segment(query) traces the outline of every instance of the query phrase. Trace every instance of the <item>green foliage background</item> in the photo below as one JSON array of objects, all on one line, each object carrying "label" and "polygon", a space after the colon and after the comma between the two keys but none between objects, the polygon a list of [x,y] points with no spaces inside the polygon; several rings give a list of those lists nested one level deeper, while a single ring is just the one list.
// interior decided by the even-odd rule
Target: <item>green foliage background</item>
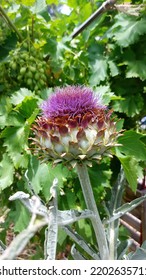
[{"label": "green foliage background", "polygon": [[[111,188],[115,181],[120,168],[120,163],[122,164],[130,187],[135,191],[137,187],[137,177],[142,176],[146,160],[146,137],[145,132],[139,129],[139,120],[146,115],[146,11],[144,7],[137,15],[135,8],[128,10],[124,13],[115,9],[104,14],[97,19],[79,35],[74,39],[70,38],[73,30],[87,19],[102,3],[98,1],[76,0],[65,0],[66,4],[70,9],[69,15],[60,12],[55,8],[65,2],[63,1],[39,0],[35,1],[19,0],[15,1],[11,0],[7,1],[1,0],[1,6],[16,28],[16,32],[3,16],[0,17],[0,133],[0,190],[1,196],[0,201],[1,215],[8,209],[12,210],[6,214],[5,221],[2,225],[1,238],[5,242],[7,229],[14,223],[14,230],[17,234],[26,226],[29,220],[29,215],[20,204],[10,203],[8,199],[11,194],[19,190],[30,192],[28,184],[24,175],[28,169],[28,177],[36,193],[47,203],[50,196],[49,191],[53,178],[58,177],[59,181],[59,209],[80,208],[85,207],[80,187],[75,170],[71,171],[61,165],[52,168],[51,164],[41,163],[33,154],[30,148],[29,138],[32,134],[31,126],[39,112],[39,104],[48,97],[56,86],[64,86],[68,84],[83,84],[90,87],[102,96],[104,103],[114,110],[116,116],[120,118],[119,129],[127,129],[119,139],[120,146],[114,150],[115,155],[114,159],[104,159],[100,164],[94,163],[93,167],[89,170],[95,196],[101,215],[105,214],[100,202],[107,199]],[[77,224],[79,232],[87,237],[89,241],[93,243],[90,226],[87,222],[83,221]],[[59,237],[59,250],[64,250],[66,242],[70,242],[61,231]],[[32,63],[35,69],[31,68],[31,61],[20,59],[26,51],[32,58]],[[39,244],[43,247],[43,232],[39,234]],[[146,3],[142,1],[133,1],[130,3],[139,6]],[[25,78],[27,68],[31,71],[30,76]],[[36,256],[42,258],[39,248]],[[49,15],[49,7],[53,13]],[[36,81],[34,85],[33,79],[35,75]]]}]

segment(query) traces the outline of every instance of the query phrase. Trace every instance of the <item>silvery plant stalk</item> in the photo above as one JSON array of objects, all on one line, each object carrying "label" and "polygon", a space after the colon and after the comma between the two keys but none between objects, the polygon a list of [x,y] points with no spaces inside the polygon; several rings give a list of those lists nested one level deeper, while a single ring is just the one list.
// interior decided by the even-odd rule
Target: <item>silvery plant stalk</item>
[{"label": "silvery plant stalk", "polygon": [[78,175],[82,189],[82,190],[87,207],[87,208],[93,212],[93,217],[91,218],[92,226],[93,226],[97,242],[99,249],[100,257],[102,260],[107,259],[109,259],[109,252],[106,235],[105,230],[104,228],[101,220],[99,214],[94,197],[90,181],[86,164],[77,164],[77,167],[76,165]]}]

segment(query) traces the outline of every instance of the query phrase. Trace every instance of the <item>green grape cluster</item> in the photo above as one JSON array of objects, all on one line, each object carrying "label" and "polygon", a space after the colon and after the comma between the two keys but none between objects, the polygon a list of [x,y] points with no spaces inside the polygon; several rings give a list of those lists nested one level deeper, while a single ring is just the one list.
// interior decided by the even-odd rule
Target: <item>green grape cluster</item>
[{"label": "green grape cluster", "polygon": [[40,94],[42,89],[47,86],[47,65],[46,61],[43,60],[43,54],[41,50],[34,47],[32,43],[28,42],[22,42],[24,43],[19,43],[17,44],[17,48],[9,53],[9,68],[8,70],[9,74],[9,78],[13,79],[17,84],[20,87],[25,87],[33,91],[38,94]]}]

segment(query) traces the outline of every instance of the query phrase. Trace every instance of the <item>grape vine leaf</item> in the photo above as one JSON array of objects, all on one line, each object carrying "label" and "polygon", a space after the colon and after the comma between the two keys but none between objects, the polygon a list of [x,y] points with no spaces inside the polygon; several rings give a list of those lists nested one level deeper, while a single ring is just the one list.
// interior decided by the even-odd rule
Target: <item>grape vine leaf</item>
[{"label": "grape vine leaf", "polygon": [[96,191],[98,185],[98,187],[104,187],[102,188],[109,187],[110,187],[109,178],[110,180],[111,174],[112,172],[107,164],[103,163],[99,164],[101,165],[94,164],[90,169],[89,167],[89,174],[92,186]]},{"label": "grape vine leaf", "polygon": [[0,44],[0,62],[4,60],[2,59],[5,59],[9,53],[15,46],[17,42],[18,39],[15,33],[13,32],[14,33],[10,33],[9,36],[8,35],[4,43],[5,44]]},{"label": "grape vine leaf", "polygon": [[109,105],[110,101],[113,100],[118,100],[123,99],[119,96],[116,96],[113,91],[112,93],[109,86],[97,86],[95,89],[95,94],[98,94],[96,95],[101,96],[102,102],[105,105]]},{"label": "grape vine leaf", "polygon": [[39,1],[41,0],[36,0],[34,5],[33,9],[35,13],[39,13],[47,7],[46,0],[43,0]]},{"label": "grape vine leaf", "polygon": [[118,75],[119,74],[119,70],[116,64],[113,60],[109,60],[108,63],[108,64],[110,71],[112,77],[114,77]]},{"label": "grape vine leaf", "polygon": [[5,138],[4,145],[7,149],[8,154],[12,161],[16,169],[20,167],[26,168],[28,159],[27,156],[27,152],[28,148],[27,143],[27,134],[25,130],[25,126],[21,126],[23,127],[8,127],[3,130],[1,134],[1,138]]},{"label": "grape vine leaf", "polygon": [[23,117],[28,118],[31,116],[37,107],[37,100],[36,98],[27,96],[28,97],[25,97],[23,101],[15,107],[15,110],[19,110],[20,114],[22,114]]},{"label": "grape vine leaf", "polygon": [[103,46],[100,45],[95,42],[94,41],[91,47],[89,47],[88,53],[89,51],[88,57],[89,55],[89,67],[91,71],[91,74],[89,78],[89,83],[91,86],[95,86],[99,84],[100,82],[105,80],[107,76],[107,71],[108,67],[107,60],[104,54],[104,50]]},{"label": "grape vine leaf", "polygon": [[136,160],[141,161],[139,160],[143,161],[146,160],[146,146],[143,141],[140,140],[143,138],[143,134],[135,132],[136,131],[130,130],[128,131],[126,131],[123,136],[119,137],[118,142],[123,146],[118,147],[118,148],[122,154],[123,152],[125,155],[135,157]]},{"label": "grape vine leaf", "polygon": [[13,110],[7,115],[7,117],[5,121],[5,126],[11,126],[20,127],[24,125],[25,121],[24,117],[18,112],[17,112]]},{"label": "grape vine leaf", "polygon": [[[45,54],[50,54],[52,58],[53,56],[54,60],[56,58],[57,48],[57,42],[56,37],[52,37],[54,36],[46,38],[46,42],[43,48]],[[56,63],[55,60],[54,63]]]},{"label": "grape vine leaf", "polygon": [[5,127],[9,112],[11,111],[12,107],[12,105],[10,103],[9,98],[5,96],[1,96],[0,99],[0,128],[3,129]]},{"label": "grape vine leaf", "polygon": [[48,200],[50,197],[50,188],[52,185],[54,179],[57,178],[59,183],[57,187],[62,188],[63,184],[64,181],[68,174],[69,170],[61,165],[61,164],[54,167],[53,168],[51,164],[42,163],[34,156],[30,156],[29,164],[28,169],[28,177],[30,180],[36,193],[38,194],[41,191],[43,194],[46,200]]},{"label": "grape vine leaf", "polygon": [[17,3],[22,4],[28,6],[32,6],[30,5],[34,4],[35,0],[17,0]]},{"label": "grape vine leaf", "polygon": [[[53,4],[58,5],[59,4],[59,0],[53,0]],[[52,0],[46,0],[47,4],[52,4]]]},{"label": "grape vine leaf", "polygon": [[128,61],[127,64],[126,77],[129,78],[139,78],[143,81],[146,80],[146,58],[141,59],[143,60],[136,60]]},{"label": "grape vine leaf", "polygon": [[31,91],[26,88],[20,88],[18,91],[13,94],[12,94],[11,98],[11,102],[13,105],[17,105],[21,103],[22,103],[22,102],[25,98],[26,97],[34,97],[34,95]]},{"label": "grape vine leaf", "polygon": [[99,84],[100,82],[105,80],[107,75],[107,62],[105,58],[104,57],[100,57],[96,59],[95,59],[94,63],[93,61],[90,67],[91,69],[91,73],[92,73],[89,79],[89,82],[91,86],[95,86]]},{"label": "grape vine leaf", "polygon": [[138,177],[142,177],[143,171],[138,162],[134,157],[130,156],[125,156],[121,153],[120,152],[116,146],[116,150],[115,148],[117,158],[119,159],[123,167],[125,175],[130,187],[134,193],[135,191],[136,193],[137,185],[137,181]]},{"label": "grape vine leaf", "polygon": [[122,47],[127,47],[132,44],[136,42],[139,38],[139,36],[145,34],[146,32],[146,27],[145,29],[146,24],[146,20],[144,17],[138,20],[135,19],[135,16],[133,16],[127,15],[123,13],[120,13],[114,17],[116,21],[114,25],[113,25],[109,31],[108,35],[109,35],[111,31],[111,35],[113,36],[117,43],[119,45]]},{"label": "grape vine leaf", "polygon": [[51,186],[49,180],[49,171],[48,167],[46,163],[40,163],[36,157],[32,156],[30,156],[28,168],[28,178],[29,178],[35,192],[37,195],[41,190],[42,192],[43,187],[47,185],[48,189],[48,193]]},{"label": "grape vine leaf", "polygon": [[132,117],[133,117],[138,114],[139,114],[142,108],[144,103],[143,100],[142,96],[138,93],[132,95],[132,94],[127,96],[123,95],[123,100],[118,99],[120,100],[119,101],[114,103],[113,106],[114,110],[118,112],[123,112],[127,114],[127,116]]},{"label": "grape vine leaf", "polygon": [[0,192],[11,185],[13,183],[14,167],[12,162],[9,156],[5,153],[3,156],[3,158],[1,162],[0,163]]}]

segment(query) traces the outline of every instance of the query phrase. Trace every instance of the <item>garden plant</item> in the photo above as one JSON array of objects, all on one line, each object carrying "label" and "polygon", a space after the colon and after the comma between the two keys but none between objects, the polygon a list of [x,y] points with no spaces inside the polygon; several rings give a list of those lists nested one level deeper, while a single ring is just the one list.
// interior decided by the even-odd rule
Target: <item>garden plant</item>
[{"label": "garden plant", "polygon": [[64,1],[36,0],[26,1],[2,0],[0,6],[0,157],[0,222],[0,234],[1,260],[12,259],[45,259],[49,260],[62,259],[93,260],[146,259],[146,241],[132,253],[129,249],[132,241],[129,235],[120,224],[120,218],[126,213],[131,211],[139,205],[146,199],[146,194],[128,203],[124,202],[124,193],[129,186],[136,193],[138,180],[144,177],[146,158],[146,110],[146,53],[145,49],[146,39],[146,18],[145,1],[134,1],[126,3],[110,0],[100,2],[95,0],[87,1],[70,0]]}]

